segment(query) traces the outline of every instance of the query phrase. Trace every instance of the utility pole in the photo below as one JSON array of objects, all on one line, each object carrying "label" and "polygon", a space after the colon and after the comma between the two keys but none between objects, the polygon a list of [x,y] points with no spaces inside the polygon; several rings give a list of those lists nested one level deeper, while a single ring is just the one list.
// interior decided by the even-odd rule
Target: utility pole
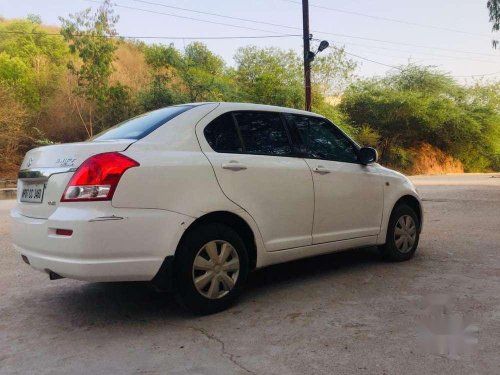
[{"label": "utility pole", "polygon": [[308,0],[302,0],[303,24],[303,32],[304,54],[304,74],[305,96],[305,111],[311,111],[311,72],[310,45],[309,19],[309,5]]}]

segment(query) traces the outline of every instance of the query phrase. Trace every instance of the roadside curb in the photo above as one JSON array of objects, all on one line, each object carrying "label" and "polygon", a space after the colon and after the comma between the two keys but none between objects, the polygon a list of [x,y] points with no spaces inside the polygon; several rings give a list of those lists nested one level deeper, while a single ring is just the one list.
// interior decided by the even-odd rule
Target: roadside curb
[{"label": "roadside curb", "polygon": [[17,195],[17,189],[15,188],[2,188],[4,189],[0,189],[0,200],[13,199],[15,199]]}]

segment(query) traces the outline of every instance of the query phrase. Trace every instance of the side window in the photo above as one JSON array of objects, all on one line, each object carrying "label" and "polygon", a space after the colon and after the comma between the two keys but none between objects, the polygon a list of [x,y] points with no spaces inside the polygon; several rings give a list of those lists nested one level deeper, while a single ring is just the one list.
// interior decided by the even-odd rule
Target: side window
[{"label": "side window", "polygon": [[298,115],[286,114],[287,121],[296,128],[302,147],[305,149],[306,157],[344,162],[358,163],[357,151],[349,139],[333,125],[327,121],[321,118],[302,116]]},{"label": "side window", "polygon": [[218,117],[205,127],[204,134],[209,144],[215,152],[226,153],[241,153],[243,150],[232,116],[229,112]]},{"label": "side window", "polygon": [[286,132],[279,114],[271,112],[258,112],[244,111],[242,112],[235,112],[234,114],[244,148],[244,152],[252,154],[258,154],[280,156],[292,155],[292,150]]}]

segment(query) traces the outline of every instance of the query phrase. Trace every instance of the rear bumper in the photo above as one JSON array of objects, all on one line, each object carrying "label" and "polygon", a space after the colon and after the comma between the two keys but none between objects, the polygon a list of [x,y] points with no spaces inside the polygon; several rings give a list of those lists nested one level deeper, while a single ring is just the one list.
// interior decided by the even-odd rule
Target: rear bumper
[{"label": "rear bumper", "polygon": [[[92,206],[85,206],[73,203],[60,207],[47,219],[37,219],[24,216],[15,208],[11,211],[12,227],[12,235],[15,249],[27,258],[32,267],[47,273],[51,271],[64,277],[88,281],[148,281],[153,279],[158,272],[166,257],[173,255],[180,237],[193,219],[187,216],[163,210],[149,209],[120,209],[112,207],[109,202],[97,202]],[[71,236],[56,235],[55,229],[69,229],[73,231]]]}]

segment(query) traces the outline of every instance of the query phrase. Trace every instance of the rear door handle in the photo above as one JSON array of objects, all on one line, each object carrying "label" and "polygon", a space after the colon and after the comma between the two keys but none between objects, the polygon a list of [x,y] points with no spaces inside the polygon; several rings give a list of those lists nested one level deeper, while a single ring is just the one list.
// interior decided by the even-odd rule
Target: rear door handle
[{"label": "rear door handle", "polygon": [[325,167],[321,165],[319,165],[315,167],[314,170],[315,173],[323,174],[327,174],[331,172],[331,170],[330,170]]},{"label": "rear door handle", "polygon": [[222,164],[222,168],[225,169],[236,171],[243,170],[247,169],[247,166],[234,160],[231,160],[230,162]]}]

